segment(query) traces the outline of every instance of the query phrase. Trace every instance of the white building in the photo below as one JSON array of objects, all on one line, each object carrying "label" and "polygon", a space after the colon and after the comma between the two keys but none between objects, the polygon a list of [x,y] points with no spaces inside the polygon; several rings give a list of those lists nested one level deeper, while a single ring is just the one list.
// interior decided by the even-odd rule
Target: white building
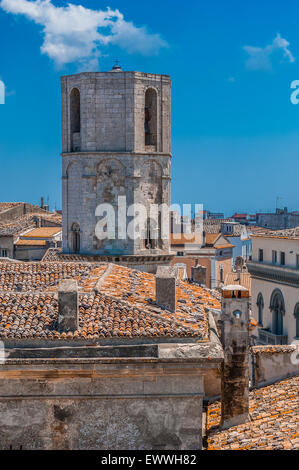
[{"label": "white building", "polygon": [[252,314],[258,322],[258,342],[264,344],[288,344],[299,338],[299,227],[296,228],[252,235],[252,261],[247,264],[252,277]]}]

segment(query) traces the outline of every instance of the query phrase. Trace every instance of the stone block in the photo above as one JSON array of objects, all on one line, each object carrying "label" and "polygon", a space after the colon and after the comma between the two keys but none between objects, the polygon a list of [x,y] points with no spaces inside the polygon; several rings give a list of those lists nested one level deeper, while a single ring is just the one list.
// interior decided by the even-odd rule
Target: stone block
[{"label": "stone block", "polygon": [[160,266],[157,271],[156,278],[156,302],[159,306],[164,307],[168,310],[172,312],[176,312],[176,276],[175,269],[171,267],[167,266]]},{"label": "stone block", "polygon": [[73,332],[78,329],[78,290],[77,281],[71,280],[64,280],[60,285],[58,291],[58,302],[59,316],[58,320],[59,324],[59,330],[67,332],[72,331]]}]

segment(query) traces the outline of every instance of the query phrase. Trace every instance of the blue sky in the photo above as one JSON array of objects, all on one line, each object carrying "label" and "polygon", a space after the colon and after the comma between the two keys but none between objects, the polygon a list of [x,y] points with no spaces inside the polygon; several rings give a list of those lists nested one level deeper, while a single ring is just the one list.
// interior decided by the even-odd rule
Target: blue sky
[{"label": "blue sky", "polygon": [[[276,197],[280,196],[279,205],[299,210],[299,107],[290,103],[290,83],[299,78],[299,38],[298,25],[299,5],[297,1],[275,2],[256,0],[248,2],[218,0],[211,2],[196,0],[152,0],[148,2],[121,0],[116,1],[74,0],[68,10],[58,10],[68,4],[59,0],[32,2],[25,0],[0,0],[0,77],[6,84],[6,103],[0,107],[0,200],[38,202],[41,196],[48,197],[51,207],[61,208],[61,181],[60,76],[88,69],[103,71],[111,69],[116,57],[124,69],[170,74],[173,82],[172,95],[172,203],[203,203],[205,208],[230,215],[235,211],[255,212],[261,210],[275,209]],[[105,13],[107,5],[111,10],[110,17]]]}]

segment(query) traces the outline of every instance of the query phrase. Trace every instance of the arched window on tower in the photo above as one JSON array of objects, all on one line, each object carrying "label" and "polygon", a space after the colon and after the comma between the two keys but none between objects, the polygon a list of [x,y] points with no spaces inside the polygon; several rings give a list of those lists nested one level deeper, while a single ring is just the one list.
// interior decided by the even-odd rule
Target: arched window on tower
[{"label": "arched window on tower", "polygon": [[71,249],[72,253],[79,253],[80,251],[80,228],[79,224],[75,223],[73,223],[71,229]]},{"label": "arched window on tower", "polygon": [[257,298],[258,316],[258,325],[261,326],[263,325],[263,316],[264,302],[263,297],[261,293],[259,293]]},{"label": "arched window on tower", "polygon": [[299,302],[298,302],[295,307],[294,312],[295,319],[296,323],[296,338],[299,338]]},{"label": "arched window on tower", "polygon": [[145,249],[153,249],[157,248],[159,235],[158,230],[157,221],[154,220],[150,218],[148,218],[146,224]]},{"label": "arched window on tower", "polygon": [[145,94],[145,115],[144,120],[145,142],[145,146],[154,146],[156,151],[157,147],[157,92],[152,88],[148,88]]},{"label": "arched window on tower", "polygon": [[275,289],[272,294],[271,296],[270,305],[270,309],[272,312],[272,333],[276,334],[277,335],[283,335],[283,317],[285,313],[285,307],[283,295],[279,289]]},{"label": "arched window on tower", "polygon": [[80,93],[77,88],[73,88],[70,95],[70,121],[71,143],[71,151],[81,151],[81,136],[80,113]]}]

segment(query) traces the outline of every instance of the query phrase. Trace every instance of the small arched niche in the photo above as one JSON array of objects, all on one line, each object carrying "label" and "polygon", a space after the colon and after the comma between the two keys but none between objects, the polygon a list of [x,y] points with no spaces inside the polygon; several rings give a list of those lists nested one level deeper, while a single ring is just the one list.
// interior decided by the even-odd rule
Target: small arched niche
[{"label": "small arched niche", "polygon": [[70,121],[71,143],[71,151],[81,151],[81,139],[80,106],[80,93],[77,88],[73,88],[70,94]]},{"label": "small arched niche", "polygon": [[145,97],[145,113],[144,120],[145,142],[145,147],[154,147],[155,152],[157,149],[157,93],[155,89],[151,88],[146,90]]},{"label": "small arched niche", "polygon": [[79,253],[80,251],[80,227],[78,223],[73,223],[71,227],[71,249],[72,253]]}]

